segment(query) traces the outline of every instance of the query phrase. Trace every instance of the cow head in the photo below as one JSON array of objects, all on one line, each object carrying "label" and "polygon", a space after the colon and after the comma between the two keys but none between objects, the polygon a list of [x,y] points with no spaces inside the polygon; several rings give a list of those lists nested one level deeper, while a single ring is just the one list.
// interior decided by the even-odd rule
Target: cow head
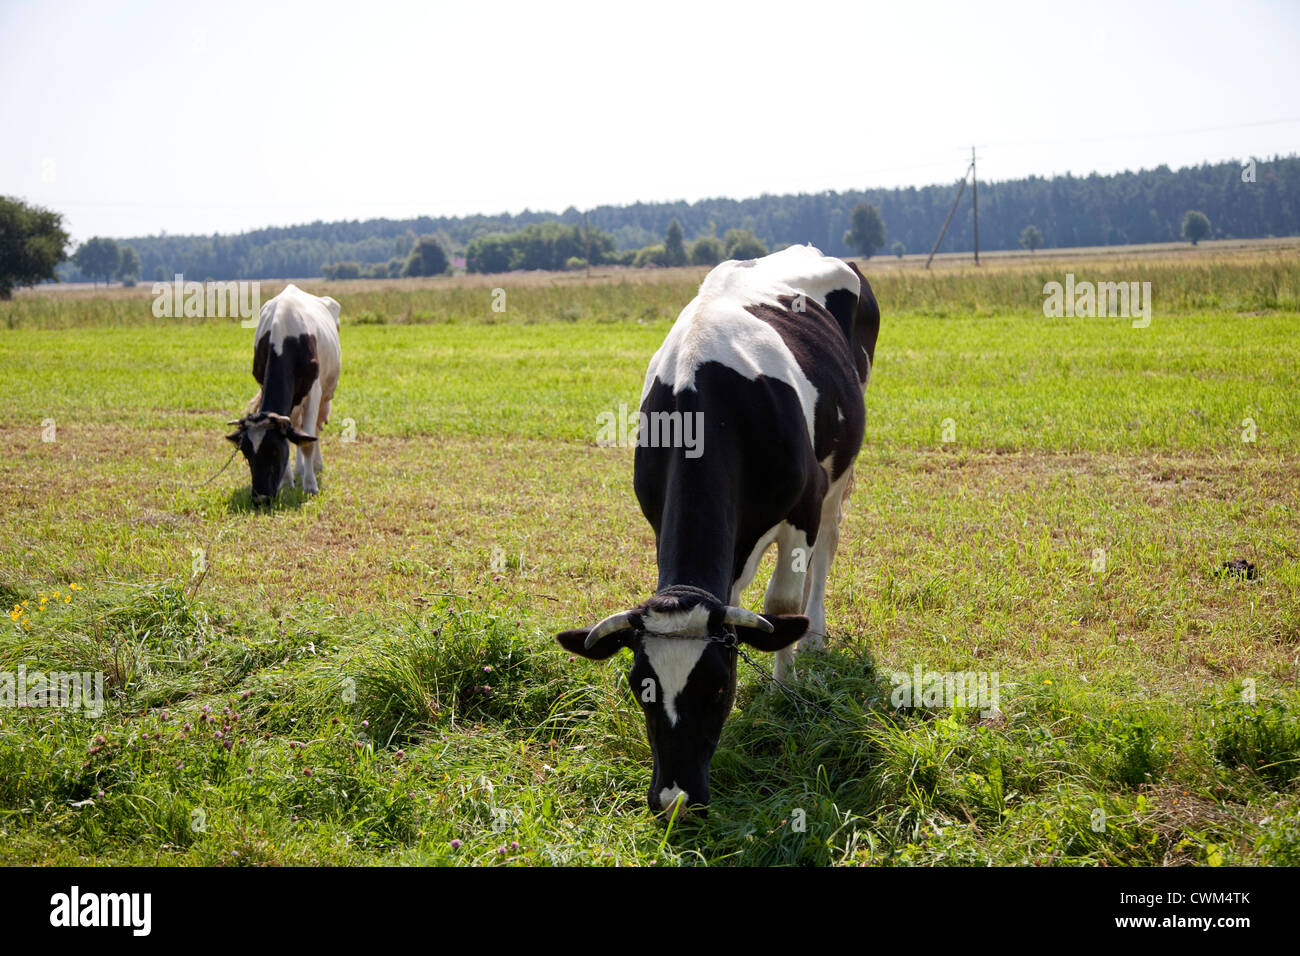
[{"label": "cow head", "polygon": [[606,659],[624,647],[634,652],[628,684],[643,710],[654,766],[647,800],[653,812],[671,812],[678,803],[682,813],[709,805],[709,767],[726,718],[734,703],[737,675],[737,646],[742,643],[769,652],[789,646],[807,631],[810,619],[801,615],[758,615],[742,608],[726,606],[705,591],[683,585],[667,588],[637,607],[609,617],[592,627],[570,630],[557,635],[557,641],[569,651],[596,660]]},{"label": "cow head", "polygon": [[258,412],[227,423],[239,426],[235,432],[225,437],[237,445],[249,463],[252,483],[252,498],[255,504],[264,503],[277,493],[289,462],[289,443],[300,444],[316,441],[316,437],[306,434],[295,428],[287,416],[271,412]]}]

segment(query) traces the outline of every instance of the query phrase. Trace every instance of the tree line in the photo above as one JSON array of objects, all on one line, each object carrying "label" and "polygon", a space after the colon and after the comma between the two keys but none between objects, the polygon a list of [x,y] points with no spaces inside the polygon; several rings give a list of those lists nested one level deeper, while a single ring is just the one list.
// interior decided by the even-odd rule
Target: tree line
[{"label": "tree line", "polygon": [[[810,242],[832,255],[928,252],[956,194],[956,182],[933,186],[839,192],[596,207],[585,216],[572,206],[558,215],[528,211],[514,215],[350,221],[262,229],[236,235],[136,237],[116,245],[122,258],[114,262],[102,236],[83,244],[92,250],[56,265],[58,277],[69,280],[162,280],[179,273],[195,279],[344,277],[440,274],[437,247],[447,260],[463,255],[470,272],[573,268],[588,264],[709,264],[722,257],[746,257],[790,244]],[[984,249],[1122,245],[1192,238],[1245,238],[1300,234],[1300,157],[1289,156],[1245,164],[1231,161],[1172,170],[1167,167],[1108,175],[1038,177],[980,184],[980,240]],[[968,251],[974,242],[969,200],[963,200],[944,240],[944,251]],[[0,220],[0,230],[19,231],[24,214],[12,212]],[[0,231],[0,254],[28,254]],[[1189,210],[1206,217],[1205,230],[1197,219],[1194,237],[1184,231]]]}]

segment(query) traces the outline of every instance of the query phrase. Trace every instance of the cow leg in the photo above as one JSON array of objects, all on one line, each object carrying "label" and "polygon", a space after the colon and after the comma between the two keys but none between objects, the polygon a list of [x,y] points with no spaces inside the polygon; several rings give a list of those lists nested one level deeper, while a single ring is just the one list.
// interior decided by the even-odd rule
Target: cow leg
[{"label": "cow leg", "polygon": [[[811,556],[806,534],[789,523],[781,525],[777,535],[778,552],[776,565],[765,594],[764,614],[803,614],[807,578]],[[775,652],[774,678],[778,681],[788,683],[797,677],[794,667],[794,649],[792,645]]]},{"label": "cow leg", "polygon": [[[308,494],[316,494],[319,490],[316,474],[315,460],[318,453],[318,441],[298,445],[295,466],[295,475],[301,483],[302,490]],[[321,389],[318,381],[312,387],[301,409],[301,430],[310,435],[318,434],[317,424],[321,401]]]},{"label": "cow leg", "polygon": [[[315,433],[318,437],[321,433],[321,426],[328,422],[331,400],[325,400],[321,402],[316,424]],[[314,472],[318,475],[324,472],[323,460],[319,440],[312,445],[314,456],[313,462]]]},{"label": "cow leg", "polygon": [[807,601],[803,612],[811,619],[809,633],[797,643],[800,651],[823,650],[826,627],[825,592],[828,574],[838,546],[840,521],[842,517],[842,506],[853,486],[853,471],[851,467],[831,487],[823,500],[821,518],[818,533],[809,568]]}]

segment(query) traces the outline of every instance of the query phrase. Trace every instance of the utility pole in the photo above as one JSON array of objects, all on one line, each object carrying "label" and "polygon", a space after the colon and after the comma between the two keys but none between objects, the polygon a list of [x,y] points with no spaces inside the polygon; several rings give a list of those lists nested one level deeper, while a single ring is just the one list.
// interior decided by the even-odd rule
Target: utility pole
[{"label": "utility pole", "polygon": [[975,264],[979,265],[979,242],[978,219],[978,200],[975,146],[971,147],[971,171],[973,206],[973,223],[974,257]]},{"label": "utility pole", "polygon": [[976,163],[976,147],[971,146],[971,160],[967,170],[961,181],[957,195],[927,259],[925,268],[929,269],[950,224],[964,191],[968,177],[972,187],[973,214],[974,258],[975,264],[979,265],[978,203]]},{"label": "utility pole", "polygon": [[927,260],[925,268],[929,269],[932,261],[944,237],[964,191],[969,173],[969,169],[961,181],[959,190],[956,196],[939,234]]}]

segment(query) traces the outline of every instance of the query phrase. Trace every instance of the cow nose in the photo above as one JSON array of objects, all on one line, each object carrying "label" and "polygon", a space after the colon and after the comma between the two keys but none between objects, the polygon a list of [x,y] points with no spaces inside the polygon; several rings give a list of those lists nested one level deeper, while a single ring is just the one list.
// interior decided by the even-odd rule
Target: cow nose
[{"label": "cow nose", "polygon": [[661,789],[658,795],[659,811],[667,816],[672,816],[675,806],[681,805],[676,814],[677,819],[685,819],[692,816],[693,812],[689,805],[689,794],[674,784],[673,786]]}]

